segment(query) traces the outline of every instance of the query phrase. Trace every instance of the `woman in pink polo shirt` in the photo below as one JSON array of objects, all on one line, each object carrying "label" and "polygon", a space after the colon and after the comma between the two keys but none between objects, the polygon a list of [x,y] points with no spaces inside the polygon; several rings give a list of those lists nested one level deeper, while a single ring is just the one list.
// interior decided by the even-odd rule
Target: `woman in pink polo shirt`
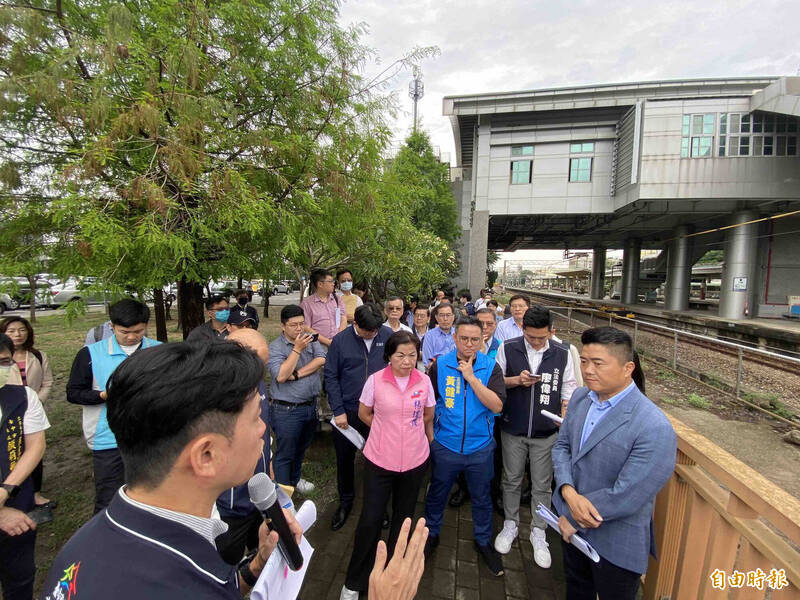
[{"label": "woman in pink polo shirt", "polygon": [[415,368],[420,349],[419,339],[413,334],[401,330],[390,336],[385,345],[384,358],[390,365],[368,377],[360,398],[359,418],[371,428],[364,450],[365,462],[363,507],[355,533],[353,550],[344,586],[340,596],[341,600],[357,600],[359,592],[367,592],[370,573],[374,564],[377,545],[380,538],[383,519],[390,494],[392,498],[392,517],[387,547],[393,549],[405,518],[412,517],[421,485],[428,466],[429,444],[432,439],[435,398],[431,380]]}]

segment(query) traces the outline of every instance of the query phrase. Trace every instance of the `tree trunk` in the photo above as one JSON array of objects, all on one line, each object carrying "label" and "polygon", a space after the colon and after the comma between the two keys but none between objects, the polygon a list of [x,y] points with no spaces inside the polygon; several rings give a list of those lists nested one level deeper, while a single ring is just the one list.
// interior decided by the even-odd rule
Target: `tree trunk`
[{"label": "tree trunk", "polygon": [[191,330],[204,323],[203,287],[202,284],[187,281],[184,275],[178,283],[178,303],[179,317],[184,341]]},{"label": "tree trunk", "polygon": [[262,286],[263,293],[262,297],[264,306],[263,315],[265,318],[269,318],[269,312],[270,298],[272,294],[272,290],[268,286],[264,287]]},{"label": "tree trunk", "polygon": [[154,309],[156,325],[156,337],[159,342],[168,342],[168,337],[164,301],[163,289],[159,288],[154,288],[153,293]]},{"label": "tree trunk", "polygon": [[28,282],[30,287],[30,297],[29,320],[32,324],[36,322],[36,281],[34,275],[27,275]]},{"label": "tree trunk", "polygon": [[243,279],[240,275],[237,280],[237,289],[242,289],[243,287]]}]

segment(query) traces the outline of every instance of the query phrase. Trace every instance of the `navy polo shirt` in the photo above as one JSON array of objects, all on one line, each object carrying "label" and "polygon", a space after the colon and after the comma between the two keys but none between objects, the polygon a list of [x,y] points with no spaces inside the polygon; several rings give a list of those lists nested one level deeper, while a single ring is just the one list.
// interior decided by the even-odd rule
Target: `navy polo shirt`
[{"label": "navy polo shirt", "polygon": [[151,513],[125,501],[117,493],[107,508],[96,515],[75,533],[55,558],[40,594],[40,600],[71,598],[82,600],[173,600],[177,598],[241,600],[236,568],[224,562],[214,545],[207,539],[187,526]]}]

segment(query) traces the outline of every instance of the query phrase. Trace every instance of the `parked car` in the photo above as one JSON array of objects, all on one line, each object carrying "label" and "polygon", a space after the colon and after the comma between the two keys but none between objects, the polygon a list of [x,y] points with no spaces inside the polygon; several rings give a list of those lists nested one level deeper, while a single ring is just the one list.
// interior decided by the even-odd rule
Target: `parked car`
[{"label": "parked car", "polygon": [[16,310],[20,305],[19,301],[13,298],[7,293],[0,293],[0,314],[2,314],[7,310]]},{"label": "parked car", "polygon": [[[17,308],[30,306],[32,294],[30,284],[27,277],[2,277],[0,281],[0,314],[6,310],[16,310]],[[35,302],[36,306],[46,306],[48,303],[48,297],[50,285],[46,280],[39,280],[38,277],[35,283],[36,288],[35,297]]]},{"label": "parked car", "polygon": [[284,280],[279,282],[272,282],[272,294],[275,295],[281,293],[289,295],[291,292],[290,286]]},{"label": "parked car", "polygon": [[104,293],[90,288],[96,283],[96,278],[92,277],[70,277],[64,282],[51,286],[49,304],[53,308],[57,308],[71,302],[82,300],[89,304],[102,304],[104,301]]}]

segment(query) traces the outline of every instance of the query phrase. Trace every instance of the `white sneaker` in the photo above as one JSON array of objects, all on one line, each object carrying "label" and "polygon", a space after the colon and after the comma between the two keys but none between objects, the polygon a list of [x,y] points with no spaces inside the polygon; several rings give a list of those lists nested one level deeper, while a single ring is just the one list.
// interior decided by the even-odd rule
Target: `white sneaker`
[{"label": "white sneaker", "polygon": [[534,527],[531,532],[530,539],[533,549],[534,562],[540,567],[546,569],[551,567],[551,556],[549,550],[549,545],[546,541],[545,531],[539,527]]},{"label": "white sneaker", "polygon": [[340,600],[359,600],[359,593],[360,592],[348,589],[346,586],[343,586],[340,595]]},{"label": "white sneaker", "polygon": [[311,492],[315,489],[315,485],[308,481],[301,478],[296,484],[295,489],[302,494],[307,494]]},{"label": "white sneaker", "polygon": [[516,523],[512,520],[505,520],[503,529],[496,537],[494,545],[496,551],[501,554],[506,554],[510,551],[512,544],[518,533],[518,528]]}]

